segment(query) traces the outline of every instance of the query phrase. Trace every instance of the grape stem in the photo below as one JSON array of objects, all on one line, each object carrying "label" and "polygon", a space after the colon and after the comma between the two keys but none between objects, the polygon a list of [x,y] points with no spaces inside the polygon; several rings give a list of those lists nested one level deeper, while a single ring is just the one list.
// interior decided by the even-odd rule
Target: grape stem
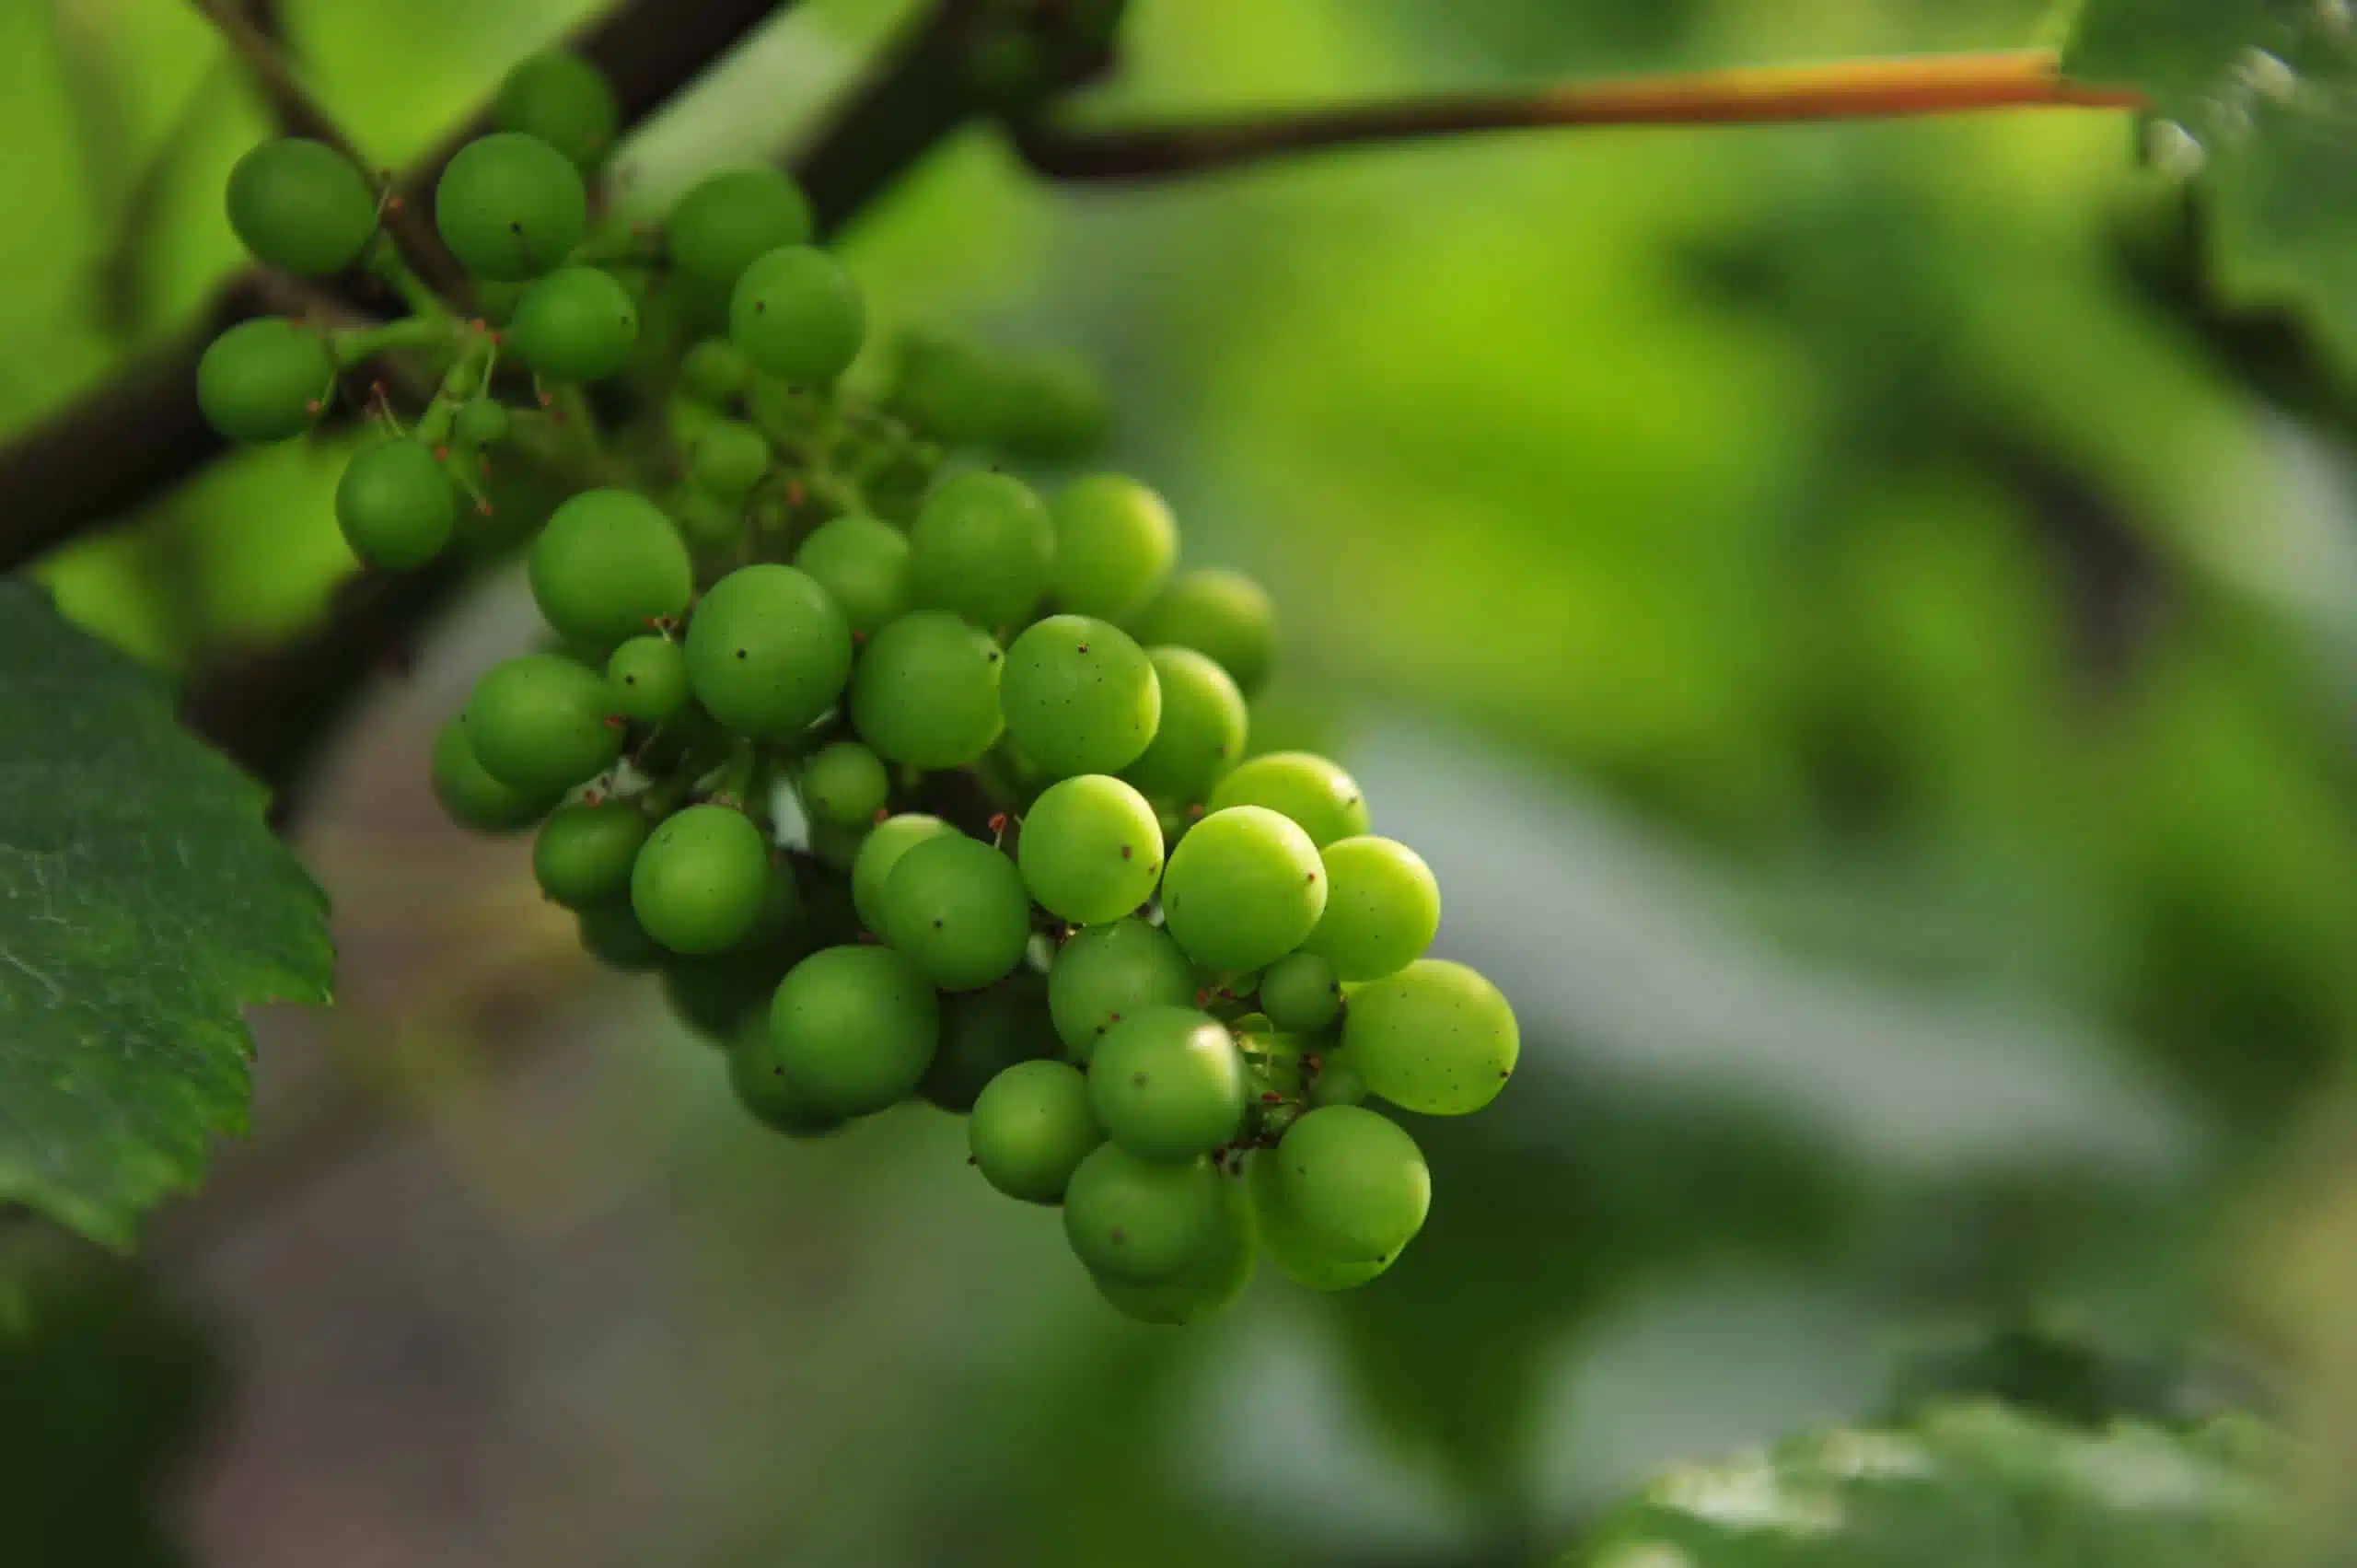
[{"label": "grape stem", "polygon": [[418,316],[377,325],[333,329],[327,334],[331,353],[338,368],[346,369],[379,354],[395,351],[424,349],[450,345],[459,335],[447,316],[439,319]]}]

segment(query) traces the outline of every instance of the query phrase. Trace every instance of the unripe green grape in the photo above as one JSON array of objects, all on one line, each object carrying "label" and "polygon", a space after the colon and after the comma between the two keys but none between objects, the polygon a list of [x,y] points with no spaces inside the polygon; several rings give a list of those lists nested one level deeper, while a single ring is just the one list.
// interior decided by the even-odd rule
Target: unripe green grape
[{"label": "unripe green grape", "polygon": [[902,855],[918,844],[935,838],[958,836],[958,829],[939,818],[919,813],[904,813],[890,817],[875,827],[861,842],[852,867],[852,897],[856,915],[865,930],[881,937],[885,933],[885,890],[890,876]]},{"label": "unripe green grape", "polygon": [[892,868],[883,892],[884,938],[911,958],[935,985],[947,991],[974,990],[1009,975],[1021,961],[1030,935],[1028,898],[1014,862],[993,846],[957,834],[933,838],[909,848]]},{"label": "unripe green grape", "polygon": [[954,1114],[971,1111],[984,1088],[1010,1066],[1055,1055],[1057,1042],[1045,1008],[1043,990],[1037,977],[1019,971],[1004,983],[981,992],[945,997],[940,1042],[918,1092],[929,1102]]},{"label": "unripe green grape", "polygon": [[610,723],[603,678],[577,662],[554,655],[531,653],[496,664],[480,678],[462,714],[470,748],[483,768],[493,777],[528,795],[553,796],[598,775],[619,760],[625,738],[624,726]]},{"label": "unripe green grape", "polygon": [[963,766],[981,757],[998,738],[1002,727],[999,688],[1004,655],[988,635],[944,611],[919,611],[891,621],[870,638],[851,679],[849,709],[854,726],[866,743],[888,761],[920,768],[941,769]]},{"label": "unripe green grape", "polygon": [[487,396],[470,398],[459,408],[453,421],[453,431],[461,440],[478,447],[496,446],[505,441],[510,432],[510,414],[505,405]]},{"label": "unripe green grape", "polygon": [[255,444],[279,442],[305,433],[319,415],[330,390],[335,367],[320,335],[284,319],[270,317],[242,322],[228,329],[208,345],[199,363],[197,387],[200,408],[212,427],[229,440]]},{"label": "unripe green grape", "polygon": [[1450,961],[1424,958],[1388,977],[1357,988],[1349,997],[1341,1041],[1372,1092],[1407,1110],[1427,1114],[1457,1115],[1479,1110],[1494,1099],[1517,1064],[1519,1050],[1518,1026],[1509,1004],[1492,982],[1473,970]]},{"label": "unripe green grape", "polygon": [[1337,1105],[1310,1111],[1285,1132],[1265,1179],[1268,1202],[1283,1215],[1288,1229],[1306,1247],[1339,1266],[1383,1271],[1421,1229],[1430,1207],[1431,1185],[1427,1166],[1413,1138],[1387,1117],[1362,1107]]},{"label": "unripe green grape", "polygon": [[739,499],[751,491],[770,468],[772,454],[768,441],[757,428],[738,421],[727,420],[709,424],[697,437],[690,458],[690,470],[694,482],[714,495],[730,500]]},{"label": "unripe green grape", "polygon": [[993,436],[996,446],[1013,455],[1048,459],[1072,458],[1095,448],[1106,440],[1112,421],[1109,402],[1100,380],[1087,362],[1074,355],[1053,352],[1038,352],[1008,356],[996,367],[1002,389]]},{"label": "unripe green grape", "polygon": [[697,487],[685,486],[672,495],[668,508],[678,524],[682,536],[693,549],[707,552],[734,552],[744,542],[746,531],[746,509],[741,502],[726,501]]},{"label": "unripe green grape", "polygon": [[1224,1225],[1224,1182],[1216,1168],[1206,1158],[1174,1164],[1143,1160],[1109,1141],[1089,1153],[1074,1171],[1066,1189],[1063,1218],[1068,1243],[1090,1272],[1120,1284],[1149,1285],[1172,1280],[1217,1249]]},{"label": "unripe green grape", "polygon": [[739,277],[756,259],[781,247],[807,244],[815,231],[807,202],[793,180],[776,168],[760,167],[720,170],[703,178],[677,199],[664,224],[668,250],[675,271],[696,291],[724,307]]},{"label": "unripe green grape", "polygon": [[694,956],[715,954],[735,947],[752,935],[772,893],[770,845],[760,829],[740,811],[716,805],[697,805],[680,810],[656,828],[638,854],[631,877],[631,902],[643,928],[668,951]]},{"label": "unripe green grape", "polygon": [[1162,646],[1146,649],[1162,699],[1156,733],[1144,753],[1123,770],[1123,777],[1152,796],[1179,804],[1200,803],[1242,758],[1248,737],[1249,709],[1232,678],[1213,659],[1190,648]]},{"label": "unripe green grape", "polygon": [[1195,649],[1219,663],[1247,695],[1253,693],[1265,679],[1274,654],[1274,610],[1264,589],[1241,574],[1216,568],[1181,572],[1132,628],[1141,642],[1150,645],[1173,645]]},{"label": "unripe green grape", "polygon": [[493,118],[499,130],[531,134],[556,148],[586,176],[595,171],[612,149],[621,114],[612,86],[601,71],[583,57],[563,48],[552,48],[524,58],[504,77],[493,101]]},{"label": "unripe green grape", "polygon": [[822,864],[838,870],[848,871],[855,865],[857,855],[872,829],[865,826],[851,826],[814,819],[808,825],[808,852]]},{"label": "unripe green grape", "polygon": [[[1314,1034],[1329,1026],[1341,1011],[1341,994],[1335,970],[1329,961],[1314,951],[1297,951],[1276,961],[1263,973],[1259,991],[1261,1008],[1275,1027],[1288,1033]],[[1332,918],[1335,893],[1329,889],[1326,921]]]},{"label": "unripe green grape", "polygon": [[849,946],[823,949],[797,964],[778,986],[770,1015],[771,1043],[788,1086],[827,1114],[846,1118],[870,1114],[888,1108],[915,1090],[932,1062],[940,1031],[939,1001],[921,971],[907,957],[887,947]]},{"label": "unripe green grape", "polygon": [[1369,832],[1369,815],[1363,792],[1354,779],[1332,761],[1307,752],[1282,750],[1249,759],[1229,772],[1213,789],[1208,804],[1212,811],[1245,805],[1259,806],[1278,812],[1297,823],[1318,847]]},{"label": "unripe green grape", "polygon": [[821,1108],[807,1091],[796,1086],[785,1074],[765,1010],[742,1024],[726,1042],[732,1090],[746,1110],[769,1129],[795,1138],[819,1137],[839,1130],[847,1119]]},{"label": "unripe green grape", "polygon": [[688,628],[686,651],[691,684],[697,698],[720,724],[740,736],[775,741],[791,740],[833,705],[851,674],[853,649],[849,625],[826,592],[809,576],[791,567],[760,563],[727,574],[703,596]]},{"label": "unripe green grape", "polygon": [[1088,1075],[1090,1104],[1106,1134],[1139,1158],[1160,1161],[1190,1160],[1235,1139],[1242,1129],[1248,1095],[1246,1069],[1233,1037],[1218,1020],[1192,1008],[1150,1007],[1124,1018],[1106,1032],[1091,1060]]},{"label": "unripe green grape", "polygon": [[1047,510],[1031,489],[1009,474],[972,470],[940,485],[924,502],[910,532],[911,581],[915,602],[927,608],[954,611],[983,628],[1022,623],[1050,586],[1055,539]]},{"label": "unripe green grape", "polygon": [[769,250],[749,263],[735,285],[729,307],[730,336],[755,366],[793,385],[830,385],[855,359],[865,331],[865,304],[856,285],[836,261],[813,246],[794,244]]},{"label": "unripe green grape", "polygon": [[1133,640],[1109,622],[1083,616],[1059,614],[1043,619],[1024,631],[1007,650],[1000,699],[1008,730],[1039,769],[1052,777],[1114,772],[1136,761],[1152,740],[1160,719],[1161,698],[1154,667]]},{"label": "unripe green grape", "polygon": [[1195,1261],[1167,1281],[1148,1285],[1128,1284],[1091,1272],[1091,1280],[1107,1301],[1123,1315],[1143,1323],[1177,1327],[1199,1321],[1225,1308],[1239,1297],[1253,1275],[1257,1255],[1258,1226],[1249,1194],[1242,1181],[1222,1179],[1220,1221],[1214,1241]]},{"label": "unripe green grape", "polygon": [[586,193],[579,172],[562,152],[537,137],[515,132],[497,132],[469,142],[447,165],[435,190],[435,217],[443,240],[463,264],[484,279],[520,283],[557,267],[581,240],[586,228]]},{"label": "unripe green grape", "polygon": [[1050,509],[1056,540],[1051,591],[1058,604],[1070,612],[1117,621],[1144,610],[1168,581],[1176,559],[1178,535],[1168,506],[1156,493],[1129,476],[1104,472],[1075,480],[1060,493]]},{"label": "unripe green grape", "polygon": [[1054,784],[1039,796],[1026,816],[1018,847],[1019,867],[1030,896],[1055,916],[1076,924],[1088,925],[1120,921],[1151,899],[1162,871],[1163,853],[1159,823],[1152,806],[1130,785],[1104,774],[1086,774]]},{"label": "unripe green grape", "polygon": [[319,277],[343,272],[358,260],[377,228],[377,197],[362,171],[339,151],[318,141],[290,137],[263,142],[242,156],[231,170],[226,188],[227,217],[241,242],[258,260],[294,273]]},{"label": "unripe green grape", "polygon": [[1166,925],[1184,951],[1199,964],[1218,970],[1258,970],[1294,950],[1315,927],[1328,900],[1323,867],[1307,835],[1290,819],[1260,807],[1244,806],[1215,811],[1199,821],[1170,853],[1161,896]]},{"label": "unripe green grape", "polygon": [[863,828],[870,824],[888,796],[889,781],[884,765],[871,749],[855,742],[837,741],[815,753],[803,767],[800,795],[814,821]]},{"label": "unripe green grape", "polygon": [[909,540],[888,524],[873,517],[847,514],[831,519],[813,530],[796,550],[793,563],[821,584],[842,610],[856,635],[870,636],[909,610],[911,596]]},{"label": "unripe green grape", "polygon": [[961,338],[928,331],[911,331],[900,336],[887,403],[894,413],[922,434],[951,446],[965,445],[988,439],[1001,424],[1004,386],[990,357],[978,346]]},{"label": "unripe green grape", "polygon": [[613,375],[628,365],[638,337],[638,310],[629,293],[611,274],[596,266],[563,266],[532,283],[516,305],[506,335],[528,366],[550,380],[570,383],[592,382]]},{"label": "unripe green grape", "polygon": [[431,450],[416,440],[395,436],[362,450],[350,460],[337,486],[333,508],[346,543],[362,561],[391,570],[406,570],[424,565],[440,554],[454,532],[458,511],[455,489]]},{"label": "unripe green grape", "polygon": [[1328,1057],[1309,1085],[1306,1098],[1313,1108],[1339,1105],[1355,1106],[1366,1099],[1368,1089],[1363,1074],[1348,1061]]},{"label": "unripe green grape", "polygon": [[563,635],[593,646],[609,647],[647,631],[653,622],[682,614],[693,591],[693,573],[687,548],[670,519],[649,501],[626,490],[608,488],[582,492],[558,506],[533,544],[528,558],[529,585],[545,621]]},{"label": "unripe green grape", "polygon": [[752,377],[752,368],[740,349],[724,338],[706,338],[691,345],[681,362],[680,374],[682,387],[691,397],[711,407],[724,407],[745,392]]},{"label": "unripe green grape", "polygon": [[1303,943],[1304,951],[1326,957],[1341,981],[1373,981],[1399,971],[1425,952],[1437,934],[1442,913],[1438,884],[1427,864],[1409,847],[1382,837],[1358,836],[1329,842],[1319,851],[1327,872],[1328,904],[1318,926]]},{"label": "unripe green grape", "polygon": [[1048,999],[1051,1018],[1072,1061],[1088,1064],[1102,1037],[1120,1020],[1156,1006],[1188,1006],[1194,1001],[1199,988],[1191,965],[1168,933],[1143,919],[1130,918],[1077,931],[1058,948],[1049,972]]},{"label": "unripe green grape", "polygon": [[761,944],[726,953],[698,957],[668,955],[661,967],[662,990],[672,1013],[689,1029],[705,1038],[726,1044],[752,1021],[766,1034],[768,1007],[776,987],[793,962],[807,952],[807,943],[793,940]]},{"label": "unripe green grape", "polygon": [[482,833],[510,833],[537,823],[555,805],[563,790],[543,793],[521,791],[491,775],[475,757],[463,722],[455,716],[439,731],[431,758],[431,777],[435,795],[447,814],[459,825]]},{"label": "unripe green grape", "polygon": [[641,925],[627,896],[598,903],[578,912],[577,929],[582,947],[608,967],[625,973],[652,972],[671,957]]},{"label": "unripe green grape", "polygon": [[627,893],[633,862],[650,830],[646,816],[632,801],[610,799],[598,803],[575,802],[560,807],[541,826],[534,843],[533,866],[536,880],[549,900],[577,911]]},{"label": "unripe green grape", "polygon": [[1078,1070],[1060,1061],[1030,1061],[1007,1067],[990,1081],[975,1101],[969,1127],[970,1152],[980,1172],[998,1191],[1025,1202],[1044,1204],[1062,1203],[1075,1169],[1105,1139],[1088,1109],[1086,1083]]},{"label": "unripe green grape", "polygon": [[1335,1256],[1318,1246],[1286,1211],[1276,1185],[1278,1150],[1261,1149],[1251,1155],[1245,1187],[1254,1211],[1260,1249],[1274,1268],[1290,1282],[1309,1288],[1331,1293],[1363,1286],[1382,1272],[1384,1266],[1368,1260]]},{"label": "unripe green grape", "polygon": [[617,646],[606,665],[606,679],[610,711],[635,722],[651,725],[665,721],[685,709],[690,696],[685,654],[678,643],[656,633],[629,638]]}]

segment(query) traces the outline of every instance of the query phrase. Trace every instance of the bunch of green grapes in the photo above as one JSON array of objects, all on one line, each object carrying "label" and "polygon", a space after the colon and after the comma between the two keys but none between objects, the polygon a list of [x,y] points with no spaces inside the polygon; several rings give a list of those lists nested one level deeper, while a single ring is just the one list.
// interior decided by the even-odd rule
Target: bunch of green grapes
[{"label": "bunch of green grapes", "polygon": [[[585,179],[612,139],[611,96],[580,61],[548,55],[522,66],[500,99],[509,126],[460,150],[435,192],[435,221],[500,328],[423,297],[410,322],[325,333],[284,320],[233,329],[206,357],[204,407],[227,435],[277,439],[308,427],[360,354],[406,354],[435,379],[424,410],[405,428],[379,393],[377,435],[350,462],[336,509],[357,553],[382,567],[418,566],[446,549],[491,447],[519,447],[569,493],[530,532],[525,568],[549,637],[483,672],[434,749],[433,785],[454,819],[482,833],[533,833],[533,873],[602,962],[657,977],[679,1016],[725,1049],[734,1091],[755,1118],[794,1138],[819,1136],[914,1098],[968,1117],[972,1164],[1001,1192],[1060,1210],[1070,1248],[1113,1306],[1147,1322],[1189,1322],[1232,1301],[1261,1255],[1302,1284],[1341,1290],[1382,1274],[1425,1222],[1431,1179],[1413,1136],[1382,1109],[1454,1116],[1487,1106],[1515,1069],[1519,1032],[1505,998],[1473,970],[1427,956],[1442,915],[1434,873],[1411,848],[1377,834],[1360,786],[1334,761],[1304,752],[1250,753],[1251,698],[1268,676],[1275,638],[1268,597],[1237,573],[1178,567],[1178,529],[1155,491],[1117,472],[1072,477],[1051,494],[953,451],[1064,449],[1102,419],[1091,384],[1066,372],[1030,380],[940,339],[905,348],[880,401],[845,382],[867,340],[862,293],[813,237],[808,204],[774,169],[726,169],[686,191],[656,233],[593,228]],[[323,272],[365,261],[417,292],[377,238],[369,185],[327,149],[281,141],[255,150],[230,181],[232,220],[264,261]]]}]

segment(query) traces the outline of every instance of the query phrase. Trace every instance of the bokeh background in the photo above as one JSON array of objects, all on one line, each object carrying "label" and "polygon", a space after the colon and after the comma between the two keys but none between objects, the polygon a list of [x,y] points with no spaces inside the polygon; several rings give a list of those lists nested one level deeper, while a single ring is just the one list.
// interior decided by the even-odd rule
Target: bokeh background
[{"label": "bokeh background", "polygon": [[[0,1364],[0,1395],[47,1413],[16,1471],[28,1496],[99,1496],[126,1521],[122,1560],[296,1565],[1500,1564],[1541,1558],[1651,1469],[1820,1423],[1888,1416],[1933,1387],[2000,1387],[2066,1412],[2258,1403],[2299,1425],[2346,1420],[2351,1052],[2357,1040],[2357,556],[2348,423],[2271,402],[2176,278],[2175,193],[2141,171],[2127,116],[2042,111],[1887,125],[1517,134],[1339,154],[1146,188],[1044,184],[984,128],[961,135],[861,218],[842,247],[882,318],[1086,354],[1120,411],[1112,453],[1171,497],[1192,559],[1260,574],[1282,607],[1283,667],[1255,739],[1331,747],[1444,882],[1443,949],[1492,974],[1521,1014],[1527,1069],[1488,1114],[1419,1125],[1437,1181],[1426,1233],[1380,1283],[1331,1300],[1268,1279],[1206,1328],[1144,1330],[1099,1305],[1046,1216],[1002,1201],[966,1167],[958,1123],[913,1107],[819,1144],[784,1144],[736,1111],[718,1055],[670,1022],[652,987],[597,971],[534,894],[521,846],[464,840],[432,807],[423,751],[478,668],[529,635],[517,584],[491,580],[344,737],[299,842],[337,903],[339,1006],[261,1019],[261,1100],[210,1191],[156,1224],[141,1298],[103,1291],[66,1351]],[[199,17],[178,0],[18,0],[0,9],[0,440],[186,321],[237,254],[217,199],[224,173],[266,123]],[[1665,0],[1643,6],[1526,0],[1136,0],[1120,71],[1077,107],[1104,121],[1635,71],[2037,42],[2033,0]],[[339,452],[306,443],[238,458],[40,570],[73,614],[172,672],[313,623],[348,561],[329,511]],[[289,47],[365,148],[398,165],[587,8],[553,0],[283,0]],[[622,200],[652,210],[701,170],[793,145],[904,6],[810,0],[737,54],[626,147]],[[150,1514],[103,1481],[72,1410],[155,1433]]]}]

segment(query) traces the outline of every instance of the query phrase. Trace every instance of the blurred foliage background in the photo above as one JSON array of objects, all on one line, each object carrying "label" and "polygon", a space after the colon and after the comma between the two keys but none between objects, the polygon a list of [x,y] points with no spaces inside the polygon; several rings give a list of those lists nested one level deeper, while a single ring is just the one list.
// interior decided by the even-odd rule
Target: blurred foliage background
[{"label": "blurred foliage background", "polygon": [[[936,154],[842,241],[881,317],[1085,354],[1121,411],[1112,454],[1170,495],[1194,555],[1262,574],[1283,614],[1283,671],[1255,739],[1333,746],[1447,890],[1443,947],[1494,975],[1524,1019],[1527,1069],[1490,1115],[1420,1125],[1437,1183],[1425,1235],[1376,1286],[1330,1301],[1264,1279],[1237,1312],[1186,1333],[1135,1328],[1102,1309],[1043,1220],[987,1191],[948,1117],[912,1108],[818,1146],[780,1145],[735,1113],[717,1056],[670,1024],[652,989],[597,976],[533,895],[521,851],[461,840],[431,807],[423,748],[477,667],[527,634],[517,585],[493,582],[348,735],[301,842],[338,903],[340,1006],[266,1020],[256,1138],[158,1236],[145,1274],[26,1291],[11,1323],[77,1325],[75,1343],[0,1368],[0,1401],[72,1406],[34,1375],[71,1365],[145,1422],[205,1401],[194,1439],[123,1444],[162,1487],[152,1523],[72,1561],[380,1564],[1485,1564],[1539,1555],[1663,1461],[1903,1408],[1934,1388],[1994,1387],[2073,1416],[2251,1405],[2344,1435],[2357,1365],[2348,1333],[2349,1063],[2357,1040],[2357,552],[2348,431],[2268,403],[2152,277],[2171,213],[2122,114],[2055,112],[1810,128],[1519,134],[1332,155],[1147,188],[1047,186],[981,128]],[[183,323],[235,255],[219,182],[266,122],[199,17],[178,0],[41,0],[0,10],[0,440]],[[1088,118],[1342,101],[1382,92],[2038,41],[2033,0],[1670,0],[1645,7],[1521,0],[1138,0],[1119,73],[1080,103]],[[349,563],[328,508],[337,453],[304,444],[239,457],[41,569],[73,614],[168,670],[308,625]],[[283,0],[289,47],[362,145],[389,166],[413,155],[586,6],[550,0]],[[811,0],[740,51],[625,149],[623,201],[653,210],[697,171],[788,145],[902,9],[876,0]],[[137,1494],[114,1450],[34,1438],[44,1469],[0,1455],[25,1496]]]}]

